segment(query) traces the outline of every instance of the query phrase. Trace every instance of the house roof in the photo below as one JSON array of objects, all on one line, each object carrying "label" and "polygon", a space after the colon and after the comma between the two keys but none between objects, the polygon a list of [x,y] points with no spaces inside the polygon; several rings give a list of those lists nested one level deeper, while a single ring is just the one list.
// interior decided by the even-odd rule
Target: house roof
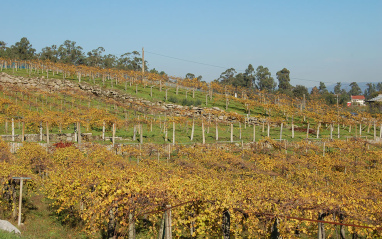
[{"label": "house roof", "polygon": [[362,95],[358,95],[356,96],[351,96],[351,99],[354,100],[365,100],[365,97]]},{"label": "house roof", "polygon": [[379,95],[373,98],[368,100],[369,102],[382,101],[382,94],[379,94]]}]

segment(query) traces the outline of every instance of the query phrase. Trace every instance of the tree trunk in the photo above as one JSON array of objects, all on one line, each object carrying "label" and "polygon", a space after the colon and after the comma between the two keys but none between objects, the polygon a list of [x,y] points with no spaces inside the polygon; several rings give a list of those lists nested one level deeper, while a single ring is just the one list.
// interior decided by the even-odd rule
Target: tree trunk
[{"label": "tree trunk", "polygon": [[107,232],[108,234],[108,238],[111,239],[115,239],[117,238],[116,231],[116,225],[115,214],[115,210],[113,207],[109,212],[109,219]]},{"label": "tree trunk", "polygon": [[223,235],[223,239],[230,239],[230,214],[228,210],[224,212],[223,213],[223,220],[222,227]]},{"label": "tree trunk", "polygon": [[280,234],[279,229],[278,231],[279,219],[277,218],[275,218],[274,221],[272,228],[271,235],[270,234],[270,239],[280,239],[283,237]]},{"label": "tree trunk", "polygon": [[130,239],[135,239],[136,235],[135,222],[133,219],[133,213],[129,213],[129,230],[128,234],[129,232],[128,237]]},{"label": "tree trunk", "polygon": [[[326,235],[325,237],[325,232],[324,223],[318,222],[318,239],[325,239]],[[328,216],[327,215],[326,213],[319,213],[318,220],[324,220],[324,217]]]}]

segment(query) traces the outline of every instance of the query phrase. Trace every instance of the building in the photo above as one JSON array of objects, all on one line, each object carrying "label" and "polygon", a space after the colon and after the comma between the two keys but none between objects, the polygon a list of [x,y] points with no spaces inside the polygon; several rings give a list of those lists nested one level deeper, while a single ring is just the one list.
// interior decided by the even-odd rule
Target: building
[{"label": "building", "polygon": [[351,96],[351,105],[354,106],[365,106],[365,97],[363,95],[359,95],[357,96]]}]

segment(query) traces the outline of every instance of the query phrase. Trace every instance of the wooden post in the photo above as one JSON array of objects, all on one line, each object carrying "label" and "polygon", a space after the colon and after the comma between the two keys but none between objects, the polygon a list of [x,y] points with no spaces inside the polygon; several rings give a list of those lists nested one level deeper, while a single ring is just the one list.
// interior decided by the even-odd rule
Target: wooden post
[{"label": "wooden post", "polygon": [[15,139],[15,135],[14,124],[14,120],[13,117],[11,122],[12,136],[12,140],[14,143]]},{"label": "wooden post", "polygon": [[23,184],[23,180],[21,177],[20,182],[20,189],[19,202],[19,206],[18,221],[18,226],[22,225],[21,224],[21,215],[22,199],[22,192]]},{"label": "wooden post", "polygon": [[230,140],[232,144],[233,141],[233,124],[232,122],[230,126],[231,127],[231,131]]},{"label": "wooden post", "polygon": [[40,128],[39,126],[40,136],[40,141],[43,141],[43,129],[42,122],[40,122]]},{"label": "wooden post", "polygon": [[115,130],[116,132],[115,127],[115,123],[113,123],[112,128],[112,145],[114,148],[115,144]]},{"label": "wooden post", "polygon": [[332,135],[333,133],[333,123],[331,123],[330,126],[330,139],[333,139]]},{"label": "wooden post", "polygon": [[292,119],[292,140],[294,137],[294,123]]},{"label": "wooden post", "polygon": [[376,140],[376,125],[374,120],[374,126],[373,124],[374,128],[374,140]]},{"label": "wooden post", "polygon": [[168,89],[166,89],[165,94],[165,99],[167,102],[168,98]]},{"label": "wooden post", "polygon": [[267,126],[267,137],[270,137],[270,124],[268,121]]},{"label": "wooden post", "polygon": [[340,124],[338,123],[337,127],[338,139],[340,138]]},{"label": "wooden post", "polygon": [[283,126],[283,123],[281,123],[280,134],[280,143],[282,139]]},{"label": "wooden post", "polygon": [[104,142],[105,138],[105,121],[103,121],[102,134],[102,139]]},{"label": "wooden post", "polygon": [[309,136],[309,131],[310,123],[308,123],[307,128],[306,137],[308,140]]},{"label": "wooden post", "polygon": [[22,137],[21,142],[24,142],[25,134],[25,123],[26,122],[22,121]]},{"label": "wooden post", "polygon": [[142,124],[139,125],[140,129],[140,142],[142,145],[143,141],[143,128]]},{"label": "wooden post", "polygon": [[193,140],[194,135],[194,131],[195,125],[194,118],[193,117],[192,124],[191,136],[190,140],[191,139],[192,142]]},{"label": "wooden post", "polygon": [[166,219],[167,219],[165,223],[165,239],[172,239],[172,230],[171,223],[172,225],[171,210],[171,205],[167,205],[165,206],[169,209],[166,210]]},{"label": "wooden post", "polygon": [[325,156],[325,141],[323,144],[323,156]]},{"label": "wooden post", "polygon": [[175,121],[173,121],[173,133],[172,142],[174,146],[175,144]]},{"label": "wooden post", "polygon": [[49,124],[50,123],[46,122],[46,127],[47,141],[47,142],[48,147],[50,142],[49,139]]},{"label": "wooden post", "polygon": [[[8,120],[6,120],[5,123],[5,134],[8,134]],[[381,128],[382,130],[382,127]]]},{"label": "wooden post", "polygon": [[81,126],[80,122],[77,122],[77,130],[78,138],[77,136],[78,140],[78,145],[81,145],[82,141],[81,134]]},{"label": "wooden post", "polygon": [[215,122],[216,120],[215,124],[216,130],[216,135],[215,136],[217,142],[219,138],[218,127],[218,122],[216,118]]},{"label": "wooden post", "polygon": [[205,144],[205,132],[204,125],[204,121],[202,118],[202,143]]},{"label": "wooden post", "polygon": [[359,133],[360,138],[362,134],[362,124],[360,122]]},{"label": "wooden post", "polygon": [[206,107],[208,104],[208,99],[207,101],[208,94],[206,94],[206,99],[205,103],[206,101]]},{"label": "wooden post", "polygon": [[242,139],[242,135],[241,122],[239,122],[239,139],[241,140]]},{"label": "wooden post", "polygon": [[319,136],[321,123],[318,123],[317,128],[317,135],[316,137],[318,140]]}]

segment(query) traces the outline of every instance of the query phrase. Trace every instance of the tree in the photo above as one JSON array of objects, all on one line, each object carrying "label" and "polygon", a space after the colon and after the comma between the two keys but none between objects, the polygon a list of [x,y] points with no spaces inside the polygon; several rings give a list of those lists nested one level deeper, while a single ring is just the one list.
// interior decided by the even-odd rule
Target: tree
[{"label": "tree", "polygon": [[300,99],[303,98],[304,93],[306,96],[306,98],[309,94],[308,90],[305,86],[301,85],[296,85],[292,91],[295,97],[300,98]]},{"label": "tree", "polygon": [[382,82],[377,83],[377,87],[376,85],[377,91],[382,92]]},{"label": "tree", "polygon": [[356,82],[353,82],[349,85],[351,88],[348,93],[349,95],[354,96],[362,94],[362,92],[360,88]]},{"label": "tree", "polygon": [[8,44],[3,41],[0,41],[0,57],[6,57],[8,53],[7,50],[8,48],[5,46]]},{"label": "tree", "polygon": [[318,86],[314,86],[311,91],[311,95],[313,96],[314,95],[315,96],[319,94],[319,89],[316,87]]},{"label": "tree", "polygon": [[[140,71],[142,70],[142,58],[140,57],[140,53],[137,51],[132,51],[134,52],[129,52],[122,55],[121,56],[116,63],[117,65],[116,67],[119,69],[129,70]],[[145,71],[148,71],[148,64],[146,60],[145,63]]]},{"label": "tree", "polygon": [[185,77],[185,78],[190,79],[194,79],[195,77],[195,75],[191,73],[187,73]]},{"label": "tree", "polygon": [[236,70],[233,68],[229,68],[231,69],[228,69],[222,73],[221,74],[219,78],[217,79],[223,84],[232,84],[234,82],[235,78]]},{"label": "tree", "polygon": [[103,61],[102,55],[105,50],[103,47],[98,47],[97,49],[93,49],[93,50],[87,53],[88,56],[86,60],[88,66],[93,66],[98,67],[102,65],[102,61]]},{"label": "tree", "polygon": [[250,63],[245,71],[244,76],[243,74],[244,78],[245,86],[247,87],[254,88],[255,86],[255,70],[254,68]]},{"label": "tree", "polygon": [[255,78],[257,83],[257,88],[261,90],[273,91],[275,89],[276,85],[276,84],[274,81],[273,77],[271,77],[271,73],[270,73],[268,68],[260,65],[256,70]]},{"label": "tree", "polygon": [[289,92],[293,88],[291,84],[290,83],[290,76],[289,78],[290,71],[288,69],[284,68],[283,69],[279,71],[276,73],[279,83],[278,87],[280,91],[285,92]]},{"label": "tree", "polygon": [[341,82],[337,82],[334,88],[334,94],[340,94],[341,90]]},{"label": "tree", "polygon": [[32,46],[29,41],[26,37],[22,37],[20,41],[15,43],[15,45],[12,45],[10,51],[11,49],[11,57],[13,57],[20,60],[30,60],[34,58],[35,58],[35,53],[36,51]]},{"label": "tree", "polygon": [[83,48],[79,46],[76,46],[76,42],[68,40],[66,40],[58,49],[58,54],[61,62],[66,63],[77,65],[85,63],[85,59],[84,55],[82,51]]},{"label": "tree", "polygon": [[323,94],[328,93],[328,91],[326,87],[324,82],[320,82],[319,89],[318,87],[319,91],[319,94]]},{"label": "tree", "polygon": [[364,94],[366,100],[367,100],[371,99],[373,95],[377,92],[376,87],[376,85],[372,83],[367,83],[366,86],[367,84],[367,89],[365,89]]},{"label": "tree", "polygon": [[104,68],[108,68],[106,69],[112,68],[117,66],[117,59],[115,55],[109,54],[102,57],[102,67]]},{"label": "tree", "polygon": [[50,46],[52,47],[46,47],[42,49],[41,53],[39,53],[39,58],[42,60],[48,60],[53,62],[57,62],[59,58],[59,53],[58,55],[57,46],[55,45]]}]

